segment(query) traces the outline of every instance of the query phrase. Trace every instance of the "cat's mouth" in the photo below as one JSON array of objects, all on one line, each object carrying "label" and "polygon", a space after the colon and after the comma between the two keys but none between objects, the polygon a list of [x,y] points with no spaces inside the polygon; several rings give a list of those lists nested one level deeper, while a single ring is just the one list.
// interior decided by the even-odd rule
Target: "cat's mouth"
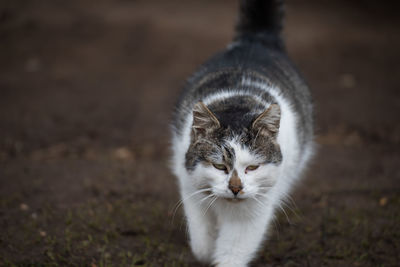
[{"label": "cat's mouth", "polygon": [[233,203],[238,202],[240,202],[246,200],[243,198],[239,198],[235,197],[229,198],[230,197],[225,197],[224,199],[230,202],[235,202]]}]

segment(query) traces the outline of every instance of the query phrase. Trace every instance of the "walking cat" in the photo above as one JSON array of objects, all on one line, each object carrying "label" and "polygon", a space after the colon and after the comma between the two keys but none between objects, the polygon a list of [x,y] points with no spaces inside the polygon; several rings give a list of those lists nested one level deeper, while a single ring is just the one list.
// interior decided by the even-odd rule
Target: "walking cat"
[{"label": "walking cat", "polygon": [[239,18],[233,42],[224,50],[205,63],[188,81],[179,98],[174,115],[172,147],[173,151],[173,170],[179,181],[180,191],[188,226],[191,249],[196,258],[201,262],[218,266],[247,266],[254,257],[261,244],[272,221],[276,210],[286,198],[293,184],[299,177],[313,153],[313,121],[311,97],[307,86],[288,57],[281,36],[283,13],[282,0],[241,0]]}]

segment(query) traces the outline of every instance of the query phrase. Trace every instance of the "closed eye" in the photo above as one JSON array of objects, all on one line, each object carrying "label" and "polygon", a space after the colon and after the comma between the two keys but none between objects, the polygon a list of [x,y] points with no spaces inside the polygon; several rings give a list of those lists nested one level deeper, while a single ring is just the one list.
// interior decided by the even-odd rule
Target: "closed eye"
[{"label": "closed eye", "polygon": [[250,166],[247,166],[245,171],[246,171],[247,174],[247,171],[251,171],[255,170],[260,166],[258,165],[249,165]]}]

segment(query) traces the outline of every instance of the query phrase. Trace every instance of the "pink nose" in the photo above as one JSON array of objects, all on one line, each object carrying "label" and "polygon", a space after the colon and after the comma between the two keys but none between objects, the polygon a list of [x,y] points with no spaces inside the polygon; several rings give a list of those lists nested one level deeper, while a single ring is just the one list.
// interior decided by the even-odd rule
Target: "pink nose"
[{"label": "pink nose", "polygon": [[239,177],[237,172],[236,169],[233,172],[231,177],[229,181],[229,188],[235,196],[243,189],[242,183],[240,178]]},{"label": "pink nose", "polygon": [[229,188],[235,196],[244,188],[240,185],[241,186],[237,186],[229,185]]}]

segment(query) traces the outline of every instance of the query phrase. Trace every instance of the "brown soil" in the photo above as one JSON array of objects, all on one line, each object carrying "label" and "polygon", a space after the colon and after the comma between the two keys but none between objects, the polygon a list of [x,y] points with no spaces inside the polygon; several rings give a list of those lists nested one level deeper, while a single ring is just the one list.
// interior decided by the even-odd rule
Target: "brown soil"
[{"label": "brown soil", "polygon": [[[230,41],[236,13],[236,2],[226,0],[184,1],[139,0],[65,1],[19,1],[5,0],[0,3],[0,230],[0,266],[198,266],[187,246],[185,228],[180,210],[173,217],[175,204],[179,199],[175,180],[168,168],[169,119],[174,102],[185,79],[200,64]],[[288,51],[309,82],[315,99],[319,151],[308,173],[293,193],[293,201],[279,217],[254,266],[395,266],[400,263],[400,120],[400,92],[398,87],[400,74],[400,24],[396,6],[387,1],[379,7],[377,1],[316,1],[288,0],[286,34]]]}]

